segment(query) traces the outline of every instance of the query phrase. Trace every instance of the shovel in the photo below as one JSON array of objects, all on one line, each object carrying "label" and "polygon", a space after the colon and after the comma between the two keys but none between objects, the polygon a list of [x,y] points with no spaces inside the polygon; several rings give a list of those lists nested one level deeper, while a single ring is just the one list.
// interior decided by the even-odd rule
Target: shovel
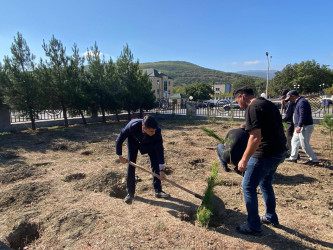
[{"label": "shovel", "polygon": [[[166,178],[162,180],[168,182],[171,184],[183,190],[184,191],[189,193],[202,200],[203,198],[202,196],[190,190],[189,190],[182,186],[178,184],[173,181],[169,180]],[[145,168],[138,165],[130,161],[127,162],[132,166],[140,169],[148,173],[149,173],[155,177],[159,179],[161,179],[159,175],[146,169]]]}]

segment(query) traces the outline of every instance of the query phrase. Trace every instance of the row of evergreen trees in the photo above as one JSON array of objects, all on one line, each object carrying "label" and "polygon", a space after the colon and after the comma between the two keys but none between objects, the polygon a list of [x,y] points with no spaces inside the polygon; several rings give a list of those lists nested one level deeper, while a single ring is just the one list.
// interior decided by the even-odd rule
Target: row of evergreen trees
[{"label": "row of evergreen trees", "polygon": [[114,112],[118,116],[120,110],[127,110],[129,119],[132,111],[154,108],[155,98],[152,88],[152,84],[147,75],[140,69],[138,60],[134,61],[134,57],[127,44],[123,49],[122,53],[114,63],[111,57],[107,60],[102,56],[96,43],[88,50],[86,58],[80,55],[77,45],[73,44],[71,56],[66,54],[66,49],[60,40],[54,37],[47,43],[43,40],[42,46],[45,52],[46,60],[41,59],[37,64],[34,57],[21,33],[17,33],[11,48],[12,56],[4,56],[4,63],[0,65],[0,104],[5,103],[29,118],[32,124],[32,129],[36,129],[35,122],[39,112],[43,110],[62,110],[63,112],[65,126],[68,127],[68,114],[80,114],[86,125],[84,114],[88,111],[92,114],[102,113],[103,122],[107,122],[105,116],[106,112]]}]

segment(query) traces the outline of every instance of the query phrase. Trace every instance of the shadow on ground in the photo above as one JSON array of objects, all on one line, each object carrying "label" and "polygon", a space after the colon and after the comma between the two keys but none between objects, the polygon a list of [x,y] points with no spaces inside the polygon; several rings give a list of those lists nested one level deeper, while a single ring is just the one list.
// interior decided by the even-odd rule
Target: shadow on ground
[{"label": "shadow on ground", "polygon": [[[333,243],[331,243],[312,238],[300,233],[295,230],[282,225],[278,228],[272,228],[269,226],[263,226],[263,231],[262,235],[258,237],[239,234],[235,230],[236,226],[243,224],[246,220],[247,215],[237,211],[226,209],[218,219],[217,223],[213,223],[217,227],[210,227],[206,230],[212,230],[222,234],[248,241],[268,246],[273,249],[314,249],[303,243],[305,241],[312,243],[318,244],[324,247],[333,248]],[[158,206],[170,209],[168,212],[175,217],[184,220],[182,213],[189,213],[190,220],[184,219],[194,225],[195,213],[199,205],[176,198],[172,198],[162,201],[149,199],[137,196],[135,200],[140,202],[147,203],[154,206]],[[289,238],[279,233],[279,232],[284,231],[292,237]],[[300,240],[295,240],[295,236]],[[268,236],[270,240],[267,240]]]},{"label": "shadow on ground", "polygon": [[284,185],[296,185],[316,182],[318,180],[314,178],[306,176],[302,174],[299,174],[291,176],[286,176],[279,173],[275,173],[274,178],[273,184]]}]

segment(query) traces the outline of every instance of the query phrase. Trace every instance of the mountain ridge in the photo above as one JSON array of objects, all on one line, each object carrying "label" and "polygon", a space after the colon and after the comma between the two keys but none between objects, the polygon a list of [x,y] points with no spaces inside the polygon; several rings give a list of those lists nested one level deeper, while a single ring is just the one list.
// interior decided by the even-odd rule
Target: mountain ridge
[{"label": "mountain ridge", "polygon": [[[236,73],[249,76],[253,76],[262,78],[267,79],[267,70],[248,70],[244,71],[237,71]],[[275,77],[275,73],[279,70],[270,70],[269,73],[269,80],[273,79]]]},{"label": "mountain ridge", "polygon": [[[230,84],[246,76],[237,73],[227,72],[205,68],[192,63],[187,62],[183,61],[160,61],[158,62],[139,63],[142,69],[153,68],[165,74],[174,79],[174,85],[177,86],[199,82],[207,82],[205,83],[220,82]],[[259,79],[253,76],[249,76],[252,77]]]}]

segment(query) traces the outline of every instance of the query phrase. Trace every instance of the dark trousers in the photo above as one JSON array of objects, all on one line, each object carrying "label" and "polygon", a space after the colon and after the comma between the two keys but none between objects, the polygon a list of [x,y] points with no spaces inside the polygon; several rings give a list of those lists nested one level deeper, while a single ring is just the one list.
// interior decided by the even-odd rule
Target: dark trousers
[{"label": "dark trousers", "polygon": [[287,123],[286,131],[287,143],[287,155],[290,155],[291,154],[291,150],[292,146],[291,145],[291,141],[293,136],[294,130],[294,123]]},{"label": "dark trousers", "polygon": [[[127,192],[133,197],[134,197],[135,189],[135,167],[132,166],[128,164],[127,167]],[[129,137],[128,140],[128,160],[133,162],[136,163],[138,152],[138,148],[136,142],[132,141]],[[148,155],[150,160],[152,173],[153,172],[159,175],[160,173],[159,168],[159,164],[157,158],[156,153],[154,150],[148,153]],[[159,179],[153,176],[153,185],[155,192],[160,192],[162,191],[161,182]]]}]

